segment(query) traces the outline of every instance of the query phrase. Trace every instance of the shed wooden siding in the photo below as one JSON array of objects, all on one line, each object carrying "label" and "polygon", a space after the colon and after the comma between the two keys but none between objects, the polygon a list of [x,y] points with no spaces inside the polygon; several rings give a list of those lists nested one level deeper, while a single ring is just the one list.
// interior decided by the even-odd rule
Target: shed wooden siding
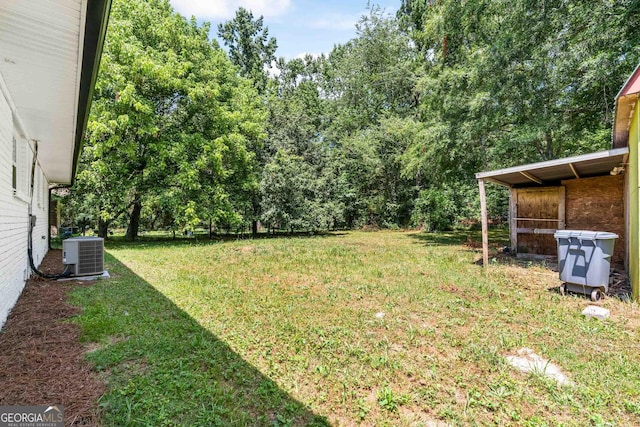
[{"label": "shed wooden siding", "polygon": [[523,218],[516,221],[516,230],[518,231],[517,242],[517,252],[522,254],[555,255],[557,251],[555,239],[552,234],[542,234],[529,231],[524,233],[523,230],[539,230],[558,229],[559,207],[560,203],[559,198],[559,187],[545,187],[543,188],[517,189],[515,194],[517,195],[517,218]]},{"label": "shed wooden siding", "polygon": [[566,190],[566,229],[604,231],[616,233],[620,237],[616,240],[612,262],[620,267],[624,266],[626,242],[625,235],[624,194],[624,175],[609,176],[566,180],[561,182]]},{"label": "shed wooden siding", "polygon": [[[27,254],[28,210],[28,198],[25,191],[18,195],[14,195],[12,183],[12,166],[13,138],[15,134],[12,111],[4,93],[0,89],[0,328],[4,323],[9,312],[17,300],[22,290],[30,272]],[[34,184],[33,214],[37,216],[37,223],[33,233],[34,239],[34,263],[39,265],[48,249],[47,232],[48,190],[48,183],[41,170],[37,167]],[[28,186],[29,174],[32,159],[31,153],[24,138],[18,138],[17,143],[22,145],[24,155],[18,166],[23,182],[22,186]]]}]

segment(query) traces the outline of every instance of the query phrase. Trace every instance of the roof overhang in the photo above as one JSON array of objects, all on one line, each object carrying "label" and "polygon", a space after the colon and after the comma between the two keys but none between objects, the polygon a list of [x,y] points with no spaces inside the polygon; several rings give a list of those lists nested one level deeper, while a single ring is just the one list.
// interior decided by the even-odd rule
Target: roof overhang
[{"label": "roof overhang", "polygon": [[615,113],[612,136],[612,148],[618,148],[623,147],[628,145],[629,130],[632,117],[640,91],[640,64],[634,71],[625,83],[616,97],[615,106]]},{"label": "roof overhang", "polygon": [[535,163],[492,171],[476,173],[476,178],[509,187],[520,186],[553,185],[558,183],[562,180],[606,175],[612,173],[617,174],[622,170],[614,168],[624,167],[629,151],[628,146],[615,149],[566,158]]},{"label": "roof overhang", "polygon": [[0,89],[5,92],[15,114],[14,121],[19,132],[28,140],[37,141],[39,162],[50,183],[72,184],[81,149],[105,35],[111,0],[65,0],[54,2],[47,0],[11,0],[7,2],[0,2]]}]

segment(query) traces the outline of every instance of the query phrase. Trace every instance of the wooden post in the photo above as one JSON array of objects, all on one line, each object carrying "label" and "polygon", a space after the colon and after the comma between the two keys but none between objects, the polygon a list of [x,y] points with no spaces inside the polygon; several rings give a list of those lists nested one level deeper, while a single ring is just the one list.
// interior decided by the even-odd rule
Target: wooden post
[{"label": "wooden post", "polygon": [[510,187],[509,204],[509,216],[510,238],[510,252],[513,254],[517,254],[517,244],[518,246],[517,237],[517,220],[518,216],[517,211],[517,197],[518,199],[517,189]]},{"label": "wooden post", "polygon": [[483,265],[485,268],[488,267],[488,223],[487,212],[486,199],[485,184],[483,178],[478,180],[479,187],[481,207],[482,238],[483,261]]},{"label": "wooden post", "polygon": [[561,186],[557,188],[559,189],[558,196],[558,229],[566,229],[566,190],[564,186]]}]

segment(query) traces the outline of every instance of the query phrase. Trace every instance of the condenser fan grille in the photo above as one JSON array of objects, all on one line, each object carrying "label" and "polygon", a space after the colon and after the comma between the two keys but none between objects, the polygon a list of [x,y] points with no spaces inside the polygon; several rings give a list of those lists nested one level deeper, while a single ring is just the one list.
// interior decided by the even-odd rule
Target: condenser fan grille
[{"label": "condenser fan grille", "polygon": [[103,271],[103,249],[102,240],[95,240],[93,241],[81,241],[78,245],[79,257],[77,267],[77,274],[80,275],[100,273]]}]

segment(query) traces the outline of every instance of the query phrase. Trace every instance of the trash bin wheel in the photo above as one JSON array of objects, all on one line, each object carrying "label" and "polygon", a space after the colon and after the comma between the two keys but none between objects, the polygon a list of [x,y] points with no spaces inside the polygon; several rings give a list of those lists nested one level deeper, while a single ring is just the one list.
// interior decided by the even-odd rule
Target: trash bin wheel
[{"label": "trash bin wheel", "polygon": [[566,283],[562,283],[559,288],[559,291],[560,295],[564,296],[566,294],[567,290],[567,288]]},{"label": "trash bin wheel", "polygon": [[602,299],[603,295],[601,289],[597,288],[591,291],[591,300],[595,302],[599,301]]}]

